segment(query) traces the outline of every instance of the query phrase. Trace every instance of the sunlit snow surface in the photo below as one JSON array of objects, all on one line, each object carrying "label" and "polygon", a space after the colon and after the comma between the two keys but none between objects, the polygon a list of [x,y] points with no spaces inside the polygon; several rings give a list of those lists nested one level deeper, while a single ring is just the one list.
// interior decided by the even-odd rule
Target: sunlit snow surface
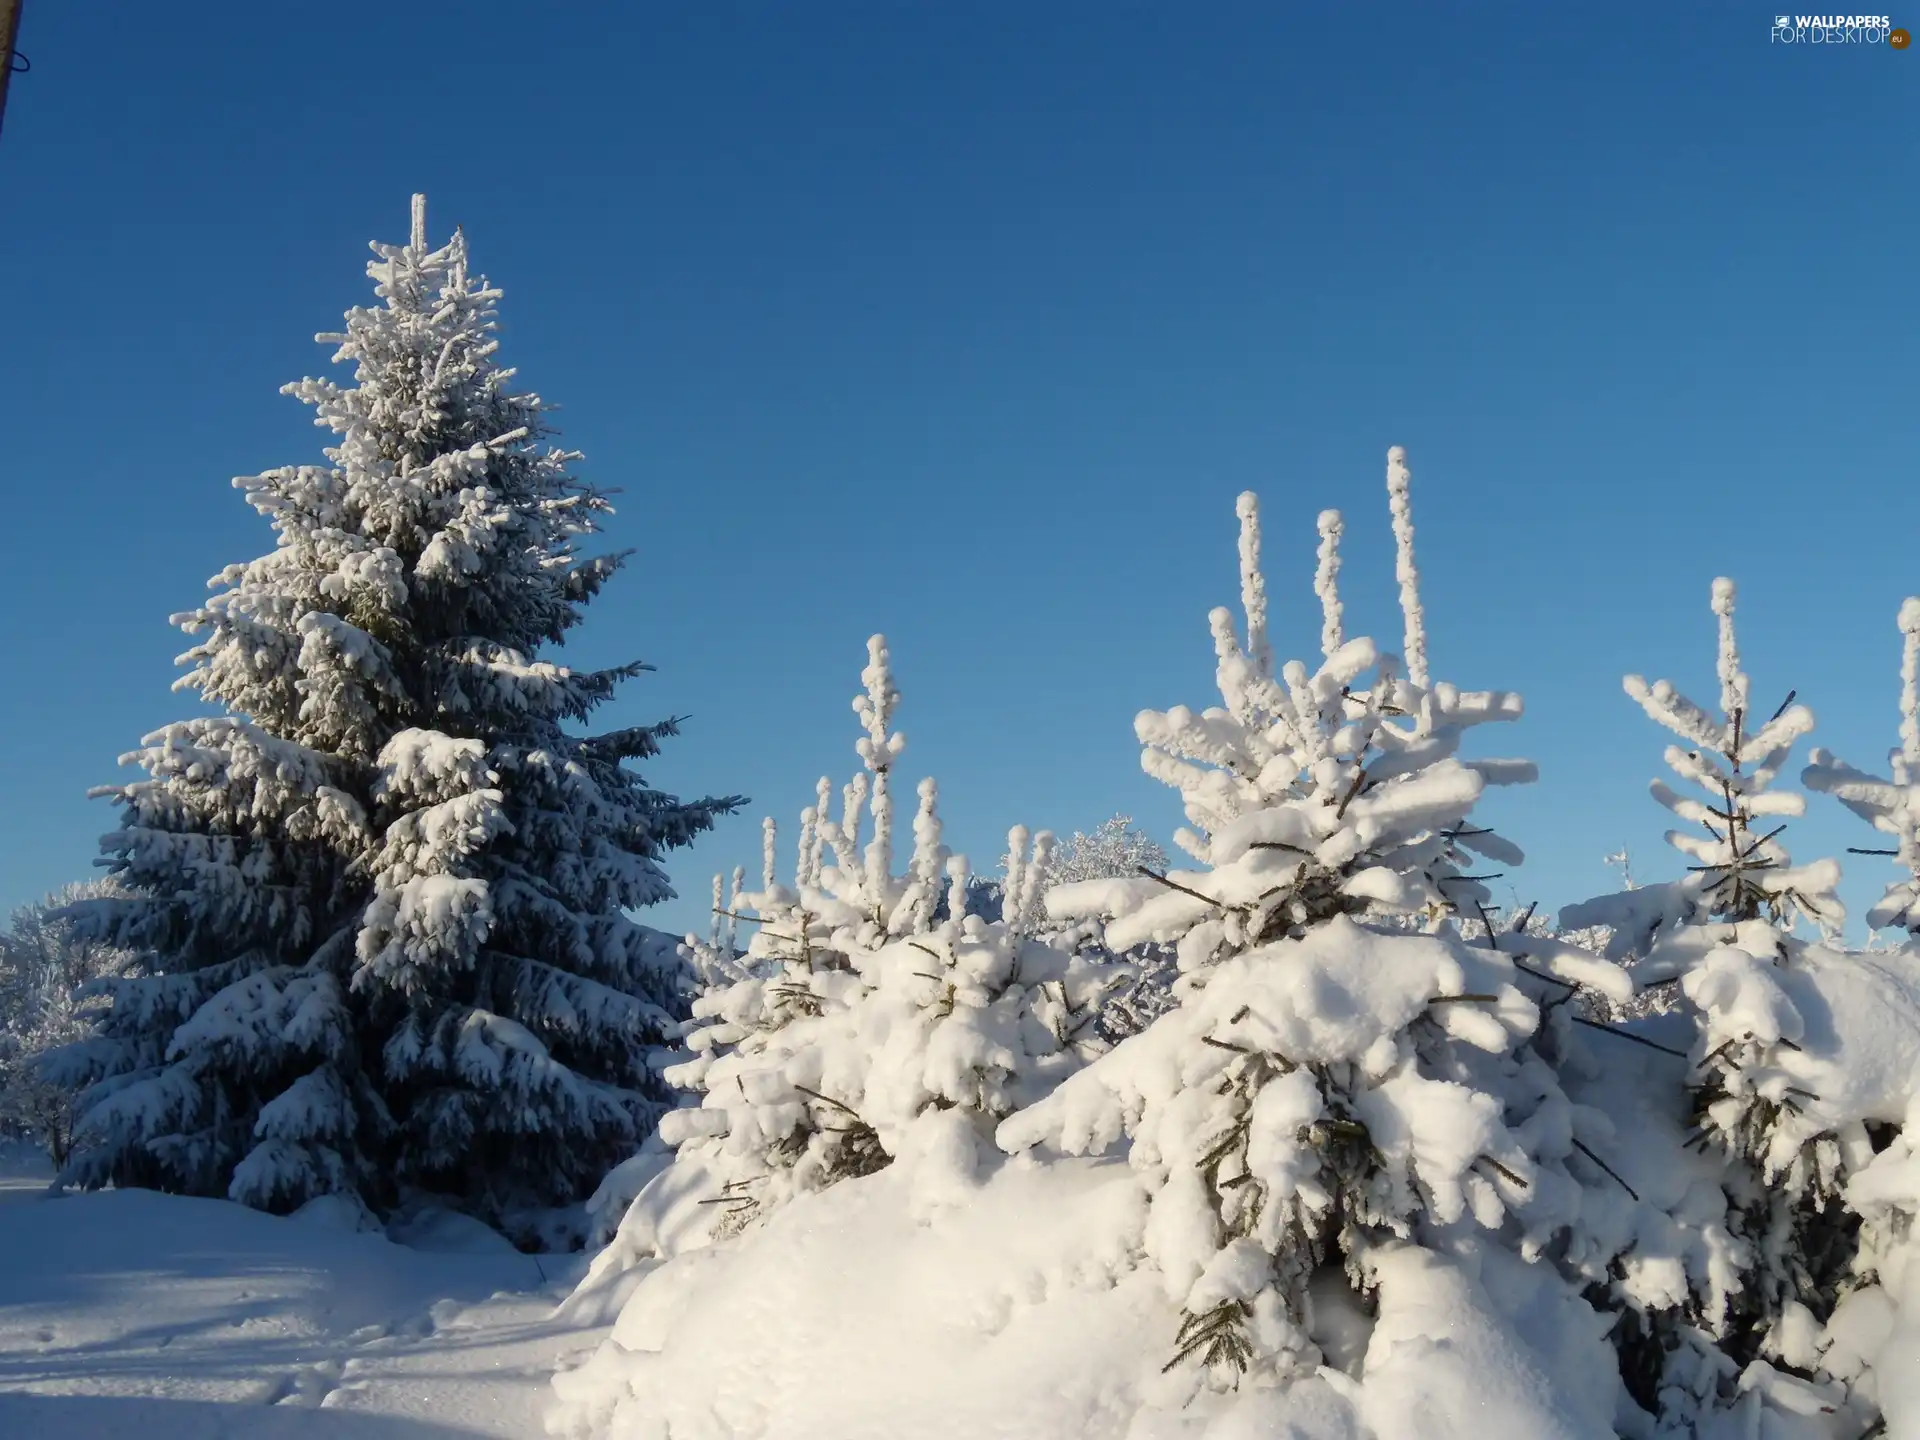
[{"label": "sunlit snow surface", "polygon": [[[759,1227],[717,1246],[704,1245],[689,1213],[702,1196],[696,1178],[665,1175],[629,1217],[626,1239],[679,1252],[620,1271],[620,1241],[567,1310],[584,1323],[617,1312],[613,1334],[588,1363],[556,1377],[558,1433],[633,1440],[1351,1440],[1610,1440],[1611,1363],[1592,1317],[1541,1269],[1489,1252],[1477,1268],[1410,1249],[1382,1263],[1379,1323],[1327,1313],[1316,1328],[1329,1353],[1344,1343],[1365,1350],[1366,1384],[1329,1370],[1286,1388],[1194,1396],[1189,1375],[1142,1382],[1169,1349],[1179,1318],[1157,1275],[1138,1262],[1145,1201],[1124,1162],[992,1160],[974,1174],[953,1148],[929,1143],[882,1172],[798,1199]],[[655,1196],[661,1213],[641,1223]]]},{"label": "sunlit snow surface", "polygon": [[[552,1306],[578,1272],[566,1259],[544,1258],[548,1289],[533,1258],[503,1248],[438,1254],[312,1219],[278,1219],[226,1202],[175,1197],[135,1190],[45,1198],[46,1169],[24,1150],[0,1148],[0,1437],[14,1440],[416,1440],[540,1436],[552,1370],[593,1347],[603,1331],[551,1322]],[[458,1245],[457,1223],[424,1226],[417,1245]]]}]

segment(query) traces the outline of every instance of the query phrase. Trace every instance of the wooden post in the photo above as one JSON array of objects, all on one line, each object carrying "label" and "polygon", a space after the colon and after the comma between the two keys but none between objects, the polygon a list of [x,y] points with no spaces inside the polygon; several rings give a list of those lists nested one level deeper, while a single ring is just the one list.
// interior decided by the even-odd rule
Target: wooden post
[{"label": "wooden post", "polygon": [[14,69],[16,51],[15,46],[24,0],[0,0],[0,121],[3,121],[10,77]]}]

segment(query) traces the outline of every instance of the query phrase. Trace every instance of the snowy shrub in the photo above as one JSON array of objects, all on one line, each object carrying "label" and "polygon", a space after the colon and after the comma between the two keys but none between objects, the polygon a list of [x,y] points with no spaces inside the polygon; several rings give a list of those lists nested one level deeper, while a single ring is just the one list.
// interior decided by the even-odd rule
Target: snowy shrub
[{"label": "snowy shrub", "polygon": [[41,1058],[94,1032],[104,1007],[98,996],[98,986],[136,971],[135,953],[87,935],[69,911],[74,904],[121,893],[110,881],[75,883],[14,911],[0,940],[0,1135],[30,1138],[43,1147],[56,1167],[66,1164],[74,1123],[74,1096],[42,1075]]},{"label": "snowy shrub", "polygon": [[[1565,929],[1539,913],[1535,904],[1519,910],[1491,909],[1456,921],[1462,937],[1472,942],[1499,944],[1504,936],[1544,939],[1602,958],[1611,956],[1632,983],[1635,978],[1636,956],[1621,953],[1614,944],[1612,927],[1600,924]],[[1618,998],[1618,990],[1602,990],[1586,984],[1577,985],[1565,1002],[1577,1015],[1614,1025],[1670,1011],[1677,1003],[1677,987],[1670,985],[1638,986],[1624,999]],[[1382,917],[1383,923],[1392,923],[1390,917]]]},{"label": "snowy shrub", "polygon": [[[1124,976],[1102,1003],[1094,1023],[1099,1035],[1110,1043],[1137,1033],[1174,1003],[1171,987],[1176,971],[1172,948],[1148,940],[1120,954],[1105,945],[1101,924],[1085,917],[1057,918],[1043,911],[1035,920],[1036,934],[1055,946],[1085,955],[1093,962],[1124,967]],[[1167,869],[1165,849],[1133,825],[1129,815],[1114,815],[1089,832],[1077,832],[1055,844],[1045,861],[1040,881],[1041,892],[1090,880],[1127,878]],[[990,921],[1000,918],[1004,896],[1001,880],[975,875],[968,879],[965,896],[966,912]],[[1011,857],[1002,857],[1003,869]]]},{"label": "snowy shrub", "polygon": [[855,709],[865,730],[857,748],[864,767],[846,788],[835,819],[831,782],[820,781],[818,804],[802,813],[794,881],[776,882],[774,826],[766,824],[762,889],[741,895],[737,875],[723,944],[704,948],[703,966],[718,975],[741,907],[752,910],[753,933],[729,983],[715,984],[696,1002],[687,1061],[665,1071],[668,1080],[700,1094],[700,1104],[665,1116],[660,1137],[717,1178],[722,1233],[731,1233],[787,1199],[888,1166],[917,1129],[963,1149],[991,1135],[992,1124],[1049,1089],[1089,1051],[1099,999],[1117,972],[1043,942],[1033,934],[1052,838],[1016,829],[1010,840],[1004,917],[989,921],[967,913],[968,868],[942,844],[935,782],[922,781],[905,874],[894,874],[892,770],[905,744],[891,724],[898,701],[884,639],[874,636]]},{"label": "snowy shrub", "polygon": [[272,553],[221,571],[211,600],[174,620],[195,639],[182,681],[223,713],[161,728],[128,757],[147,778],[105,790],[123,809],[104,850],[131,898],[93,903],[91,933],[152,953],[152,973],[113,983],[101,1035],[62,1052],[60,1078],[83,1089],[81,1134],[67,1177],[83,1185],[143,1184],[290,1211],[319,1194],[350,1191],[382,1211],[411,1191],[435,1192],[491,1220],[583,1198],[650,1128],[669,1096],[647,1059],[685,1011],[687,978],[675,952],[652,943],[624,914],[670,895],[660,858],[707,828],[733,801],[682,802],[648,787],[625,763],[654,756],[674,721],[582,738],[573,730],[645,666],[579,672],[541,657],[573,628],[621,560],[579,553],[611,507],[570,472],[577,455],[547,446],[548,407],[497,360],[497,291],[470,273],[465,237],[429,249],[419,196],[409,245],[374,245],[375,306],[348,311],[344,333],[318,337],[356,367],[352,384],[312,378],[287,387],[334,437],[324,464],[288,466],[234,482],[277,533]]},{"label": "snowy shrub", "polygon": [[[1042,934],[1053,944],[1123,967],[1127,976],[1103,1002],[1095,1023],[1102,1038],[1111,1043],[1138,1033],[1176,1003],[1172,987],[1178,971],[1173,948],[1148,940],[1119,953],[1108,948],[1098,920],[1078,919],[1061,920],[1044,915],[1039,922]],[[1041,880],[1043,892],[1092,880],[1131,878],[1167,870],[1169,862],[1163,847],[1135,827],[1127,815],[1115,815],[1089,832],[1076,832],[1055,847]]]}]

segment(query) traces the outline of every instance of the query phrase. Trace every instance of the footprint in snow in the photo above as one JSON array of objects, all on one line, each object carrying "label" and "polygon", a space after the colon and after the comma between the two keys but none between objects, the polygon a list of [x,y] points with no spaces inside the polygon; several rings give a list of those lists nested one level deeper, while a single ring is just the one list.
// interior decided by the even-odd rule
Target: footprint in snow
[{"label": "footprint in snow", "polygon": [[402,1338],[411,1339],[424,1339],[433,1335],[437,1327],[435,1316],[430,1311],[410,1318],[398,1324],[394,1330],[394,1334]]},{"label": "footprint in snow", "polygon": [[265,1405],[275,1405],[295,1391],[293,1383],[288,1377],[280,1376],[267,1378],[253,1383],[245,1392],[248,1401]]},{"label": "footprint in snow", "polygon": [[343,1367],[340,1361],[328,1360],[301,1368],[282,1381],[279,1395],[269,1403],[311,1408],[324,1405],[328,1397],[337,1387],[343,1373]]}]

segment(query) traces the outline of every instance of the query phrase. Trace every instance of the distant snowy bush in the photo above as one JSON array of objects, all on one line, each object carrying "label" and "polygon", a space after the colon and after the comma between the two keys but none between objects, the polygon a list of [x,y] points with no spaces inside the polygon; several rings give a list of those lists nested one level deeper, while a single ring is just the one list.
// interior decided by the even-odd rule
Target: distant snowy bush
[{"label": "distant snowy bush", "polygon": [[69,909],[76,904],[123,893],[110,881],[74,883],[14,912],[0,938],[0,1135],[29,1138],[41,1146],[56,1167],[64,1165],[70,1149],[75,1115],[74,1095],[45,1076],[41,1060],[60,1048],[93,1034],[105,1009],[99,986],[136,972],[136,954],[88,935]]},{"label": "distant snowy bush", "polygon": [[[1096,1024],[1103,1038],[1115,1042],[1138,1033],[1177,1002],[1173,990],[1178,965],[1172,947],[1148,939],[1118,953],[1107,945],[1102,925],[1082,919],[1058,919],[1049,915],[1039,923],[1055,945],[1098,955],[1125,968],[1126,977],[1102,1003]],[[1088,881],[1137,878],[1144,873],[1164,873],[1170,862],[1162,846],[1134,826],[1128,815],[1115,815],[1089,832],[1075,832],[1055,847],[1042,882],[1047,892]]]},{"label": "distant snowy bush", "polygon": [[1169,860],[1159,843],[1134,826],[1130,815],[1115,815],[1088,832],[1076,832],[1059,843],[1049,858],[1043,880],[1048,888],[1088,880],[1135,876],[1143,869],[1164,870]]}]

